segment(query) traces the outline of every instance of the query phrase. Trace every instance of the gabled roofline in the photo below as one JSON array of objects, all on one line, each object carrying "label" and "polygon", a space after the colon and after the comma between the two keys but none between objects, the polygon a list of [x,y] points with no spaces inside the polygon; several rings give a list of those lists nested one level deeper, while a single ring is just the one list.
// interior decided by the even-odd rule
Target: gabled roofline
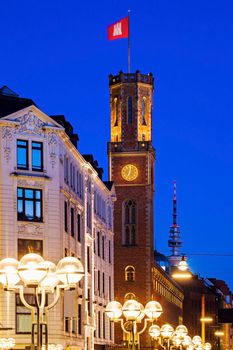
[{"label": "gabled roofline", "polygon": [[5,120],[9,121],[12,118],[17,118],[19,113],[24,114],[28,113],[28,112],[32,111],[40,116],[44,122],[48,122],[48,118],[51,122],[51,124],[55,125],[61,129],[61,130],[65,129],[63,127],[48,115],[41,110],[37,107],[35,105],[31,105],[29,106],[24,108],[6,116],[2,117],[1,120]]}]

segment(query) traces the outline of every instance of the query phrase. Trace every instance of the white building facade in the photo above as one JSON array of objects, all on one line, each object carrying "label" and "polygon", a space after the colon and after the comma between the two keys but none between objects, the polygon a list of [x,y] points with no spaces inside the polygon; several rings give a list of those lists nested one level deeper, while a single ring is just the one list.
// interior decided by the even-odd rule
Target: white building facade
[{"label": "white building facade", "polygon": [[[63,126],[33,105],[0,118],[0,259],[7,257],[19,259],[28,252],[34,252],[42,255],[44,259],[50,260],[56,264],[63,256],[74,256],[80,258],[86,273],[75,290],[64,292],[56,306],[49,311],[49,321],[48,325],[49,343],[62,344],[65,349],[68,345],[72,349],[106,349],[113,344],[113,329],[104,313],[105,307],[113,297],[113,206],[115,198],[114,188],[111,183],[105,183],[101,180],[95,167],[82,156],[71,141]],[[30,311],[23,306],[18,295],[13,292],[7,292],[0,289],[0,324],[13,330],[0,331],[0,337],[13,337],[16,341],[15,349],[23,349],[26,345],[30,345]],[[33,302],[33,295],[27,294],[28,301]]]}]

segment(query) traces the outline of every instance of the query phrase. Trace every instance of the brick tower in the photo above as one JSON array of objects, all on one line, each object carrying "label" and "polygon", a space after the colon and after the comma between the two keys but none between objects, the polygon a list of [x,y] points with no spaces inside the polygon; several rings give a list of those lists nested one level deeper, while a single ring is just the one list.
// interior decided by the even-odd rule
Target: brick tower
[{"label": "brick tower", "polygon": [[[152,74],[145,75],[136,70],[136,73],[125,74],[121,72],[116,76],[109,76],[111,120],[111,140],[108,144],[109,170],[109,178],[115,185],[117,200],[115,204],[114,221],[115,246],[114,253],[115,259],[114,285],[115,299],[123,303],[128,293],[133,293],[138,301],[144,305],[152,298],[152,268],[154,264],[153,208],[154,201],[153,197],[154,189],[154,174],[155,152],[152,146],[152,114],[153,78]],[[120,337],[116,333],[116,342],[120,342]]]}]

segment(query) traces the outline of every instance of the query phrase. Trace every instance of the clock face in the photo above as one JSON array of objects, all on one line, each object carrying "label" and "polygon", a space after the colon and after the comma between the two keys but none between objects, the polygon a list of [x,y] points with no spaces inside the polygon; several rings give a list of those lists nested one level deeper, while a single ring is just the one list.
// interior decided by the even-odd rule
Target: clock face
[{"label": "clock face", "polygon": [[121,171],[121,174],[124,180],[125,179],[127,181],[131,181],[135,180],[138,176],[138,169],[135,165],[129,164],[128,164],[124,166]]}]

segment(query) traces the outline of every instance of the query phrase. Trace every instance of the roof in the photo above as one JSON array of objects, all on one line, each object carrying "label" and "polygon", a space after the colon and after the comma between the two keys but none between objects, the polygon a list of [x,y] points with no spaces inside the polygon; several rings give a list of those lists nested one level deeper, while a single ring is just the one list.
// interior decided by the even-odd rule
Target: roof
[{"label": "roof", "polygon": [[0,118],[4,117],[17,111],[23,109],[32,105],[36,106],[35,102],[31,99],[27,98],[23,98],[19,97],[19,95],[10,89],[6,86],[4,86],[0,88]]}]

